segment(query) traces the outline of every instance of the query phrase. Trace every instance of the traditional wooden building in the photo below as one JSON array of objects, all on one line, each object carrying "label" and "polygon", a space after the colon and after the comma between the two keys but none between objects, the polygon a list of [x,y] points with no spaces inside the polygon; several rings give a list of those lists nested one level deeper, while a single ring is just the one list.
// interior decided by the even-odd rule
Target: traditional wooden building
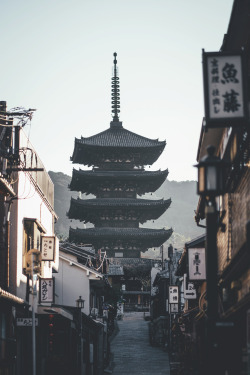
[{"label": "traditional wooden building", "polygon": [[144,166],[153,164],[163,152],[166,142],[144,137],[125,129],[119,119],[120,106],[119,89],[119,78],[117,74],[117,61],[115,52],[114,57],[114,72],[112,80],[112,108],[113,118],[108,129],[91,137],[76,139],[73,154],[71,159],[74,164],[82,164],[92,168],[92,170],[73,170],[72,180],[69,187],[73,191],[79,191],[86,194],[92,194],[97,197],[93,199],[72,199],[68,215],[72,219],[77,219],[85,223],[92,223],[95,227],[83,229],[76,229],[70,228],[69,241],[77,243],[91,243],[97,250],[101,249],[107,252],[108,257],[140,257],[140,253],[151,247],[158,247],[172,235],[172,229],[155,229],[141,228],[139,224],[143,224],[148,220],[155,220],[165,212],[171,203],[171,199],[165,200],[152,200],[137,198],[145,193],[157,191],[168,175],[168,170],[162,171],[146,171]]},{"label": "traditional wooden building", "polygon": [[[223,361],[235,369],[229,374],[250,374],[250,337],[249,333],[250,311],[250,230],[250,143],[249,119],[244,123],[234,122],[231,127],[228,119],[224,119],[218,128],[208,128],[202,127],[198,149],[197,161],[201,160],[206,153],[207,146],[212,144],[215,148],[215,154],[228,164],[225,173],[225,179],[226,185],[225,194],[217,198],[218,223],[217,234],[218,265],[219,303],[218,315],[224,324],[228,323],[228,331],[235,329],[234,333],[225,333],[220,335],[224,340]],[[246,77],[244,83],[249,87],[250,65],[250,24],[249,20],[250,8],[250,0],[234,0],[230,21],[220,51],[228,55],[244,51],[246,63]],[[205,217],[205,199],[200,199],[197,209],[196,216],[197,223]],[[245,99],[249,110],[249,89]],[[233,363],[229,364],[231,358]]]}]

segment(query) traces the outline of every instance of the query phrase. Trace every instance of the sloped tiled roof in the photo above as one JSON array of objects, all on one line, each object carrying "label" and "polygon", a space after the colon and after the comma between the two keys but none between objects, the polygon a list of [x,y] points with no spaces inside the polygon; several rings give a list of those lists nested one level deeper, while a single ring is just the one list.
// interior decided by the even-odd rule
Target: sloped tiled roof
[{"label": "sloped tiled roof", "polygon": [[132,132],[126,129],[122,127],[111,127],[108,129],[95,135],[86,138],[82,137],[79,139],[75,139],[76,143],[88,145],[92,146],[107,147],[137,147],[141,148],[142,147],[146,147],[165,146],[166,142],[164,141],[161,142],[157,139],[150,139]]},{"label": "sloped tiled roof", "polygon": [[160,141],[157,139],[150,139],[139,135],[125,129],[121,126],[111,126],[110,128],[102,132],[87,138],[82,137],[79,139],[75,137],[75,142],[73,154],[70,160],[74,163],[99,166],[101,161],[105,160],[107,158],[113,153],[117,155],[126,154],[128,150],[136,155],[136,165],[144,165],[153,164],[158,158],[164,149],[167,141]]},{"label": "sloped tiled roof", "polygon": [[9,195],[13,197],[15,196],[15,194],[14,190],[12,186],[8,181],[8,180],[3,177],[1,173],[0,174],[0,192],[1,192],[5,195]]},{"label": "sloped tiled roof", "polygon": [[80,177],[90,178],[94,180],[99,180],[99,179],[103,180],[105,178],[113,179],[114,178],[115,180],[119,179],[123,179],[127,180],[129,178],[137,179],[138,181],[145,178],[152,178],[156,177],[161,176],[167,177],[168,173],[168,169],[161,171],[162,170],[152,171],[148,171],[137,169],[127,171],[123,171],[117,170],[118,171],[102,170],[95,169],[93,170],[80,170],[82,169],[76,170],[78,169],[73,168],[73,177],[71,178],[82,178]]},{"label": "sloped tiled roof", "polygon": [[107,198],[85,199],[77,199],[71,198],[71,202],[69,211],[67,215],[70,219],[74,219],[83,220],[95,224],[99,221],[98,218],[102,212],[112,212],[110,213],[118,212],[122,210],[124,212],[132,210],[137,212],[138,218],[138,222],[143,223],[148,220],[156,220],[160,216],[167,210],[171,203],[171,199],[166,200],[160,199],[162,200],[137,199],[129,198]]},{"label": "sloped tiled roof", "polygon": [[115,182],[119,181],[120,184],[125,183],[123,184],[132,183],[135,185],[138,194],[144,194],[147,192],[153,192],[157,190],[165,180],[168,175],[168,169],[161,171],[162,170],[155,171],[135,170],[124,171],[116,170],[118,171],[98,170],[97,169],[91,170],[79,170],[73,169],[72,179],[69,186],[70,190],[74,191],[78,191],[95,194],[98,190],[99,184],[106,184]]},{"label": "sloped tiled roof", "polygon": [[95,246],[98,241],[98,244],[103,241],[107,241],[111,240],[114,241],[133,240],[139,243],[145,243],[147,247],[158,247],[164,242],[169,239],[173,232],[172,228],[168,229],[160,229],[138,228],[121,228],[99,227],[101,228],[76,229],[70,228],[69,233],[69,239],[71,242],[82,243],[91,243]]},{"label": "sloped tiled roof", "polygon": [[150,208],[163,206],[167,208],[171,205],[171,199],[166,200],[162,199],[158,200],[143,199],[131,198],[102,198],[88,199],[84,199],[76,198],[78,199],[71,198],[71,205],[76,205],[80,207],[97,208],[111,207],[112,208],[122,208],[133,207],[137,208],[144,207],[148,207]]}]

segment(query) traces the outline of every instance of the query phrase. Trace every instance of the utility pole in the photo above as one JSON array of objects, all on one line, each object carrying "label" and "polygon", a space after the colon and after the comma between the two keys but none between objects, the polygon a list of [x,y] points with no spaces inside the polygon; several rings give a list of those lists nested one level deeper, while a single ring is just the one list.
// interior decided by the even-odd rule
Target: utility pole
[{"label": "utility pole", "polygon": [[[171,287],[172,283],[172,263],[173,251],[173,247],[171,244],[168,248],[168,254],[169,262],[168,260],[169,272],[169,284]],[[169,348],[171,351],[172,339],[172,317],[171,306],[169,303]]]},{"label": "utility pole", "polygon": [[41,272],[41,264],[42,258],[41,253],[39,250],[35,249],[30,249],[26,255],[26,272],[31,275],[32,279],[32,375],[36,375],[36,335],[35,314],[35,304],[36,298],[35,300],[36,290],[36,282],[37,274]]}]

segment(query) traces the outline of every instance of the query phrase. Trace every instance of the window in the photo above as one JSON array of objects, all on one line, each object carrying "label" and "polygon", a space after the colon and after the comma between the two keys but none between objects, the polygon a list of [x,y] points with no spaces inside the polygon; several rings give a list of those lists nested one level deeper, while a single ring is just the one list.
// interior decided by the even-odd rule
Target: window
[{"label": "window", "polygon": [[23,230],[24,228],[23,235],[23,266],[24,270],[26,265],[24,257],[27,252],[32,249],[40,249],[41,235],[45,233],[46,231],[45,229],[37,219],[35,219],[25,218],[23,222]]}]

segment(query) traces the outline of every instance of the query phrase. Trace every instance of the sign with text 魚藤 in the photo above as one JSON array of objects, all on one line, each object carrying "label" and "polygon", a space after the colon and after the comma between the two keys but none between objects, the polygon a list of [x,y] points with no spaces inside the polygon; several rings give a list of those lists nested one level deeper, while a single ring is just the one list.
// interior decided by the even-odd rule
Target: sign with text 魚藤
[{"label": "sign with text \u9b5a\u85e4", "polygon": [[39,303],[53,303],[54,301],[54,278],[40,278],[39,281]]},{"label": "sign with text \u9b5a\u85e4", "polygon": [[206,127],[226,127],[242,125],[247,123],[248,115],[246,84],[246,71],[244,58],[244,54],[232,54],[217,52],[205,53],[203,50],[203,67],[204,89],[205,109]]},{"label": "sign with text \u9b5a\u85e4", "polygon": [[42,261],[54,261],[55,247],[55,236],[42,236],[41,239],[41,245]]},{"label": "sign with text \u9b5a\u85e4", "polygon": [[188,250],[188,254],[189,274],[189,280],[205,280],[206,278],[206,265],[205,248],[189,248]]}]

